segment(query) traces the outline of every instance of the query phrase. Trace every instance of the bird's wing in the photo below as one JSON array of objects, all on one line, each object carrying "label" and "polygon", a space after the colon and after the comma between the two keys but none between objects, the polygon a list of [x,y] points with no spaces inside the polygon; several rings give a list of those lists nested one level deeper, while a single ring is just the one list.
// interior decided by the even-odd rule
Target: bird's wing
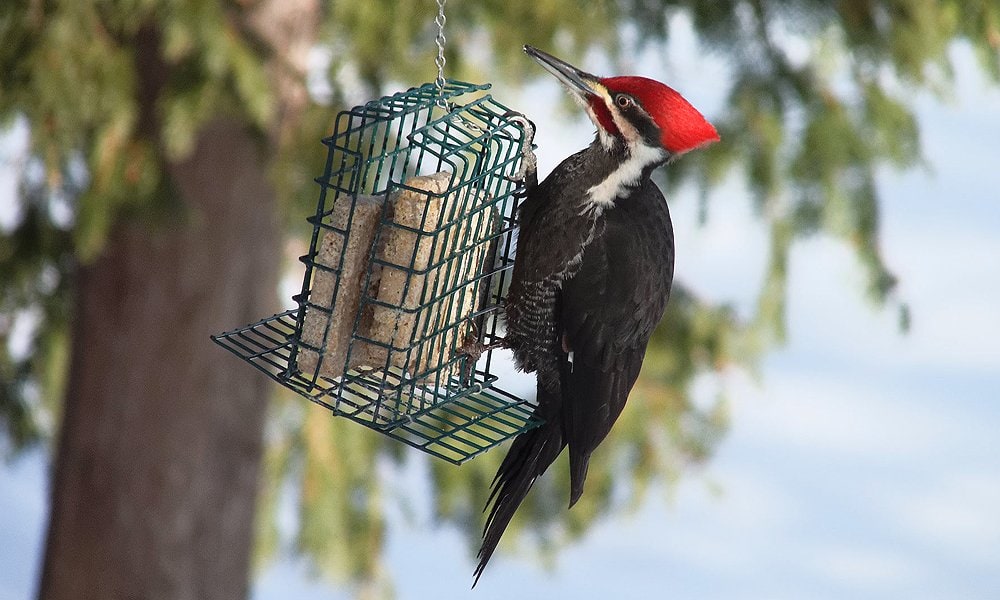
[{"label": "bird's wing", "polygon": [[515,361],[521,369],[530,372],[539,372],[544,380],[542,384],[554,390],[559,382],[550,380],[557,371],[556,355],[559,345],[555,319],[559,290],[563,281],[574,273],[580,262],[583,249],[595,234],[595,217],[583,211],[575,204],[560,198],[568,194],[579,196],[583,193],[579,190],[569,190],[558,188],[565,177],[547,178],[543,183],[529,191],[527,198],[519,209],[519,230],[514,268],[505,308],[507,326],[506,339],[508,346],[514,351]]},{"label": "bird's wing", "polygon": [[[565,441],[570,447],[572,486],[571,505],[578,499],[582,491],[590,454],[605,437],[620,414],[641,367],[647,343],[666,306],[673,272],[673,237],[664,202],[661,212],[654,204],[654,210],[630,210],[620,206],[610,212],[606,225],[587,248],[577,272],[563,283],[560,300],[560,327],[572,356],[572,368],[563,370],[563,422]],[[654,196],[663,203],[657,189]]]}]

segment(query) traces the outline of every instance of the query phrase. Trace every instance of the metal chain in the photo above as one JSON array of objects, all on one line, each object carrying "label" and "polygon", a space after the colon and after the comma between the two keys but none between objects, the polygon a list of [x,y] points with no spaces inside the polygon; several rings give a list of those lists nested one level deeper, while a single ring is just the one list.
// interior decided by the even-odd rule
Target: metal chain
[{"label": "metal chain", "polygon": [[[444,70],[446,62],[445,51],[446,38],[444,31],[446,21],[445,10],[446,0],[437,0],[438,12],[435,23],[439,29],[435,40],[438,51],[435,61],[438,71],[435,83],[438,93],[437,105],[447,113],[451,113],[453,107],[446,101],[444,88],[446,84]],[[459,123],[479,135],[485,130],[481,127],[458,114],[452,114],[452,119],[454,123]]]},{"label": "metal chain", "polygon": [[438,12],[435,22],[438,28],[438,32],[435,40],[438,51],[435,61],[438,71],[436,82],[439,97],[438,103],[443,109],[447,110],[447,104],[444,99],[444,87],[446,83],[444,75],[444,70],[446,62],[445,53],[445,47],[446,39],[444,29],[446,21],[445,10],[445,5],[447,0],[437,0]]}]

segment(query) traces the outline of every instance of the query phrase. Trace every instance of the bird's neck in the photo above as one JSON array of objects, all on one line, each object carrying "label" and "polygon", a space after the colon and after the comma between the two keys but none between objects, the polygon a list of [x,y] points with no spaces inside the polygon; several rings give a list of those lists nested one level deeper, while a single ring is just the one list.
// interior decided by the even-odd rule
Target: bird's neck
[{"label": "bird's neck", "polygon": [[596,181],[587,191],[589,203],[598,214],[609,208],[613,207],[616,201],[629,195],[633,191],[641,187],[650,176],[653,170],[667,161],[670,156],[663,149],[642,144],[628,145],[616,138],[614,143],[609,145],[606,140],[599,138],[586,150],[593,172],[597,174]]}]

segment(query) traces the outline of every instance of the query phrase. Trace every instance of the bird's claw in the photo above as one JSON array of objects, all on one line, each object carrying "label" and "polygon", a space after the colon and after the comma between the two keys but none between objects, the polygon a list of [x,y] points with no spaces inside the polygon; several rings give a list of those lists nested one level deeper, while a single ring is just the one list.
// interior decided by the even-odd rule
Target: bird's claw
[{"label": "bird's claw", "polygon": [[513,175],[508,177],[509,180],[518,184],[523,191],[537,184],[537,158],[533,150],[533,142],[536,130],[535,125],[524,114],[513,111],[509,111],[503,116],[509,121],[520,127],[524,133],[523,143],[519,168]]},{"label": "bird's claw", "polygon": [[458,355],[468,357],[460,374],[463,385],[471,385],[474,374],[475,365],[484,353],[500,348],[504,347],[504,339],[495,340],[488,344],[481,341],[481,336],[479,327],[473,319],[468,322],[470,327],[463,340],[462,345],[455,349]]}]

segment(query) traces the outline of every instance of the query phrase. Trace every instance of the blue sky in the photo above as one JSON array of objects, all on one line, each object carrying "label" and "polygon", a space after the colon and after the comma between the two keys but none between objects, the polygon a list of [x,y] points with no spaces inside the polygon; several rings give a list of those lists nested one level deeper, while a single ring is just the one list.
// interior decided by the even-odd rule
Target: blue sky
[{"label": "blue sky", "polygon": [[[711,463],[670,490],[654,491],[639,510],[597,523],[582,541],[560,551],[554,568],[541,567],[531,551],[500,553],[474,593],[467,590],[474,562],[457,531],[433,526],[429,505],[412,524],[392,512],[385,563],[399,567],[391,574],[399,598],[553,598],[666,597],[682,599],[994,598],[1000,587],[1000,411],[1000,140],[1000,91],[988,87],[975,71],[971,51],[955,48],[958,82],[952,99],[943,102],[923,93],[914,98],[929,168],[881,174],[879,183],[883,201],[883,252],[900,279],[900,295],[913,309],[913,331],[899,335],[895,309],[878,310],[865,300],[863,275],[850,248],[823,237],[799,242],[791,255],[787,343],[766,358],[758,381],[739,371],[703,377],[695,392],[708,398],[724,387],[731,401],[731,428]],[[708,298],[735,301],[740,312],[750,315],[767,255],[767,236],[752,216],[748,193],[735,182],[713,193],[709,223],[699,227],[694,193],[671,199],[678,249],[677,277]],[[330,598],[332,587],[301,582],[300,567],[289,561],[263,575],[256,598]],[[725,69],[712,61],[667,66],[688,98],[708,114],[719,101],[710,79]],[[592,139],[592,126],[581,120],[576,127],[539,131],[541,172]],[[524,91],[541,110],[531,115],[539,123],[557,123],[559,86],[543,80]],[[411,485],[421,485],[419,473],[401,475]]]},{"label": "blue sky", "polygon": [[[767,356],[758,381],[739,371],[701,378],[695,392],[709,399],[721,387],[731,398],[732,426],[711,463],[670,490],[653,491],[641,509],[597,523],[582,541],[560,551],[554,568],[541,567],[531,551],[500,553],[474,593],[467,592],[473,559],[455,530],[434,527],[428,505],[411,524],[392,511],[386,563],[398,567],[391,575],[399,598],[590,598],[633,597],[782,599],[994,598],[1000,587],[1000,407],[1000,188],[1000,91],[988,87],[976,73],[970,51],[956,47],[957,85],[953,99],[943,102],[923,93],[914,97],[929,169],[882,173],[879,184],[883,200],[883,252],[901,279],[900,294],[912,307],[913,331],[899,335],[895,309],[881,310],[865,301],[863,275],[850,249],[821,237],[797,243],[791,257],[787,344]],[[678,241],[677,277],[708,298],[735,301],[742,314],[750,314],[767,254],[767,235],[753,219],[747,192],[734,182],[713,194],[709,223],[699,227],[694,193],[671,200]],[[301,580],[302,568],[289,561],[268,571],[257,586],[257,598],[330,598],[333,588]],[[591,139],[592,129],[584,120],[577,128],[539,131],[541,172]],[[689,98],[700,108],[718,101],[708,79],[722,68],[711,63],[673,69]],[[554,114],[559,88],[543,81],[525,92]],[[421,486],[418,462],[402,480]],[[542,111],[535,122],[557,122]]]},{"label": "blue sky", "polygon": [[[883,252],[901,280],[900,294],[912,306],[913,328],[907,336],[897,333],[895,311],[876,309],[864,300],[862,273],[850,250],[827,238],[798,242],[791,256],[787,343],[766,357],[758,380],[738,371],[700,378],[694,393],[707,399],[723,387],[731,400],[731,429],[710,463],[669,490],[652,491],[643,507],[597,523],[582,540],[560,551],[554,567],[541,567],[532,552],[500,552],[475,592],[468,592],[474,560],[457,531],[433,525],[428,504],[415,506],[416,520],[406,520],[392,501],[385,564],[398,567],[391,575],[398,598],[585,598],[634,597],[776,599],[871,599],[995,598],[1000,588],[1000,250],[1000,93],[977,76],[970,51],[955,48],[958,83],[953,98],[943,102],[921,93],[914,97],[929,169],[882,173],[879,184],[883,200]],[[766,236],[752,217],[747,192],[734,181],[713,193],[710,222],[699,227],[693,192],[670,200],[679,249],[677,277],[708,298],[732,301],[749,315],[767,252]],[[0,469],[0,600],[30,598],[34,590],[45,517],[44,462],[36,452]],[[347,598],[344,590],[306,578],[300,563],[289,559],[265,570],[254,589],[257,600]],[[710,81],[721,67],[708,61],[667,65],[673,83],[710,116],[718,101]],[[591,139],[592,129],[584,123],[539,131],[541,172]],[[535,122],[554,123],[559,88],[543,79],[518,96],[495,95],[510,106],[532,106]],[[390,474],[396,485],[423,486],[424,458]]]}]

